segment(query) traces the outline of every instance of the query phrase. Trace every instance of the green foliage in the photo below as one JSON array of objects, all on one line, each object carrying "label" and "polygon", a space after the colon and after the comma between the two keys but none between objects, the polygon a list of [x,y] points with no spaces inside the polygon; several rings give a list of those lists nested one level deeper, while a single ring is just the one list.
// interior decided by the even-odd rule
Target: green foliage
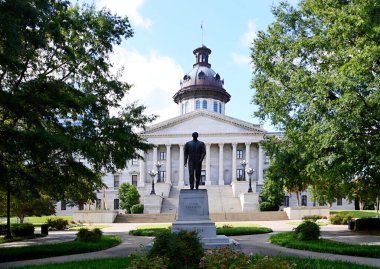
[{"label": "green foliage", "polygon": [[19,224],[12,224],[11,227],[11,232],[14,236],[19,237],[29,236],[34,234],[34,228],[33,224],[27,223],[21,223]]},{"label": "green foliage", "polygon": [[272,232],[272,229],[264,227],[253,227],[245,226],[247,227],[242,226],[244,227],[218,227],[216,228],[216,232],[218,235],[235,236],[242,235],[246,235],[259,234],[268,233]]},{"label": "green foliage", "polygon": [[[365,195],[364,200],[378,196],[380,189],[380,147],[376,146],[380,144],[379,124],[380,112],[379,70],[380,50],[378,43],[380,39],[380,9],[377,1],[367,0],[360,1],[310,0],[302,0],[296,8],[284,2],[273,8],[274,22],[264,31],[259,32],[253,43],[252,52],[252,61],[254,68],[252,86],[255,90],[253,101],[260,107],[255,114],[263,120],[271,120],[274,125],[283,131],[290,145],[290,149],[281,146],[274,159],[274,163],[279,158],[277,171],[283,173],[284,182],[288,177],[292,182],[291,187],[297,186],[293,171],[301,173],[299,180],[309,183],[323,200],[329,203],[338,195],[343,198],[346,194],[361,200],[360,196]],[[355,192],[354,179],[357,179],[362,187],[366,188],[366,192]],[[344,189],[346,193],[336,192],[337,188],[341,188],[343,182],[352,186]],[[286,163],[286,153],[290,157]]]},{"label": "green foliage", "polygon": [[[135,103],[122,105],[122,101],[131,86],[120,80],[119,73],[115,74],[111,69],[113,65],[110,60],[114,47],[133,34],[128,18],[115,15],[104,9],[98,10],[93,6],[73,4],[69,1],[38,0],[0,0],[0,149],[0,190],[17,195],[19,190],[29,190],[34,198],[38,191],[56,200],[70,200],[76,204],[95,197],[94,190],[102,188],[101,173],[125,168],[128,159],[141,158],[139,152],[148,150],[153,147],[137,134],[136,130],[140,130],[156,117],[143,114],[145,107]],[[117,114],[109,112],[118,110]]]},{"label": "green foliage", "polygon": [[167,257],[163,256],[164,257],[150,257],[146,254],[144,255],[140,255],[132,254],[128,257],[132,260],[130,267],[129,265],[128,269],[167,269],[169,261],[168,261]]},{"label": "green foliage", "polygon": [[155,238],[154,243],[148,254],[148,258],[159,257],[165,257],[169,260],[168,265],[168,269],[185,268],[192,268],[198,264],[203,254],[203,248],[201,243],[196,232],[182,231],[176,233],[172,233],[168,232],[160,234]]},{"label": "green foliage", "polygon": [[239,251],[239,252],[227,247],[228,248],[222,248],[210,251],[207,251],[200,261],[199,266],[200,269],[225,268],[249,268],[248,266],[250,261],[248,256],[243,253]]},{"label": "green foliage", "polygon": [[355,220],[355,225],[354,230],[356,231],[371,230],[375,230],[380,231],[380,219],[378,218],[363,218]]},{"label": "green foliage", "polygon": [[268,171],[267,174],[261,193],[260,192],[261,200],[259,206],[260,210],[263,211],[278,211],[279,207],[283,202],[284,198],[284,193],[283,189],[282,182],[272,178],[270,172],[268,177]]},{"label": "green foliage", "polygon": [[290,248],[306,250],[324,253],[328,253],[345,255],[363,257],[367,257],[380,258],[380,246],[366,245],[350,244],[324,239],[301,241],[294,237],[294,232],[287,232],[285,233],[280,233],[272,235],[269,240],[271,243],[279,245]]},{"label": "green foliage", "polygon": [[130,208],[132,214],[142,214],[144,210],[144,205],[142,204],[136,204],[132,206],[131,209]]},{"label": "green foliage", "polygon": [[78,241],[78,240],[60,243],[36,245],[21,247],[13,248],[15,247],[5,248],[1,248],[0,255],[0,260],[3,262],[43,258],[75,254],[98,251],[113,247],[121,243],[120,237],[115,236],[103,235],[100,241],[96,242],[89,243],[85,242]]},{"label": "green foliage", "polygon": [[348,220],[349,221],[355,217],[349,212],[341,212],[337,214],[334,214],[330,215],[330,220],[331,224],[338,225],[344,225],[348,224]]},{"label": "green foliage", "polygon": [[4,224],[0,223],[0,235],[5,235],[7,232],[7,224]]},{"label": "green foliage", "polygon": [[136,187],[135,186],[128,183],[122,183],[119,188],[118,193],[120,203],[120,207],[121,209],[125,209],[128,213],[131,213],[131,210],[132,206],[140,204],[140,196]]},{"label": "green foliage", "polygon": [[294,235],[296,239],[303,241],[313,240],[317,240],[319,238],[320,234],[320,228],[315,222],[309,221],[304,221],[304,222],[297,226],[294,230]]},{"label": "green foliage", "polygon": [[320,219],[325,219],[327,218],[319,215],[312,215],[308,216],[305,216],[301,218],[306,221],[310,221],[315,222]]},{"label": "green foliage", "polygon": [[68,223],[67,219],[59,218],[49,218],[51,219],[47,219],[47,223],[51,229],[56,230],[63,230],[67,229]]},{"label": "green foliage", "polygon": [[100,229],[96,228],[92,230],[86,229],[87,228],[83,228],[79,230],[76,236],[76,238],[78,241],[87,242],[99,242],[102,236],[102,232]]}]

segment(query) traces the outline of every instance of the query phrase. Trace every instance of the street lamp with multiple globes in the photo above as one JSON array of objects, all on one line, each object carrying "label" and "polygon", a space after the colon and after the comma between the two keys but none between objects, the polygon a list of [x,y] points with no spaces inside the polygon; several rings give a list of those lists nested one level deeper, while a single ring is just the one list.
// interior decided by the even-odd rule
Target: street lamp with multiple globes
[{"label": "street lamp with multiple globes", "polygon": [[155,195],[154,183],[154,179],[157,174],[157,171],[152,170],[147,173],[152,177],[152,187],[150,195]]},{"label": "street lamp with multiple globes", "polygon": [[244,170],[243,175],[243,181],[247,180],[246,179],[245,174],[245,168],[248,163],[248,161],[244,160],[243,159],[240,163],[243,167],[243,172]]},{"label": "street lamp with multiple globes", "polygon": [[249,179],[249,186],[248,193],[253,192],[252,189],[251,181],[251,177],[253,173],[255,170],[252,168],[248,168],[246,171],[247,175],[248,173]]},{"label": "street lamp with multiple globes", "polygon": [[162,165],[163,164],[158,161],[159,162],[155,163],[155,165],[157,169],[157,173],[158,177],[157,182],[161,182],[161,178],[160,169]]}]

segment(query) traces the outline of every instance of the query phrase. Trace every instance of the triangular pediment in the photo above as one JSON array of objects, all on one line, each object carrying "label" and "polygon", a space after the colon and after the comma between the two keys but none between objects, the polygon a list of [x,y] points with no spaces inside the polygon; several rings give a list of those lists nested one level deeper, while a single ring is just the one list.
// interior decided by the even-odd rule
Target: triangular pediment
[{"label": "triangular pediment", "polygon": [[197,110],[150,126],[141,135],[179,135],[191,133],[195,131],[201,134],[230,134],[237,133],[237,134],[246,133],[263,134],[267,132],[259,125],[254,124],[234,118],[216,113],[205,110]]}]

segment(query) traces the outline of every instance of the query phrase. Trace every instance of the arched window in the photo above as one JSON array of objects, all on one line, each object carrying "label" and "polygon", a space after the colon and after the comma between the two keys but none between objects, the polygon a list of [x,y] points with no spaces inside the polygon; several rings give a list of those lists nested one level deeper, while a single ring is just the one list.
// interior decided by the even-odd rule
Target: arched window
[{"label": "arched window", "polygon": [[217,101],[214,101],[213,106],[213,110],[214,112],[218,112],[218,105]]},{"label": "arched window", "polygon": [[219,113],[222,113],[222,106],[220,102],[219,105]]},{"label": "arched window", "polygon": [[196,109],[200,109],[200,100],[196,100]]},{"label": "arched window", "polygon": [[203,100],[202,104],[202,108],[205,109],[207,109],[207,100]]}]

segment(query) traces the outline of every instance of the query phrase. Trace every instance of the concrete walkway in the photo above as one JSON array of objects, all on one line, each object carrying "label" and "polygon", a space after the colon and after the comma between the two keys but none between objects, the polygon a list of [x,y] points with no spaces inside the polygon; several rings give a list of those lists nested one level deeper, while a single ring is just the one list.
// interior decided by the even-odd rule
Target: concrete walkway
[{"label": "concrete walkway", "polygon": [[[0,263],[0,268],[8,268],[27,265],[68,262],[69,261],[95,259],[113,257],[123,257],[127,256],[131,253],[141,250],[143,246],[154,240],[150,237],[138,237],[128,235],[128,231],[139,226],[148,224],[128,223],[121,223],[112,225],[111,227],[103,229],[104,234],[111,234],[120,236],[122,239],[122,244],[107,250],[96,252],[41,259],[12,262]],[[380,259],[346,256],[291,249],[270,244],[268,241],[270,234],[262,234],[258,235],[236,236],[232,237],[241,244],[242,251],[248,254],[278,255],[306,257],[332,260],[337,260],[380,267]],[[380,245],[380,236],[361,235],[348,231],[347,226],[329,225],[321,227],[321,234],[323,238],[354,244],[361,244]],[[0,247],[14,247],[26,245],[52,243],[67,241],[75,238],[75,232],[50,232],[48,237],[25,241],[1,244]],[[242,223],[255,223],[265,227],[269,227],[275,232],[291,231],[295,226],[289,224],[289,221],[261,221],[259,222],[239,222]]]}]

